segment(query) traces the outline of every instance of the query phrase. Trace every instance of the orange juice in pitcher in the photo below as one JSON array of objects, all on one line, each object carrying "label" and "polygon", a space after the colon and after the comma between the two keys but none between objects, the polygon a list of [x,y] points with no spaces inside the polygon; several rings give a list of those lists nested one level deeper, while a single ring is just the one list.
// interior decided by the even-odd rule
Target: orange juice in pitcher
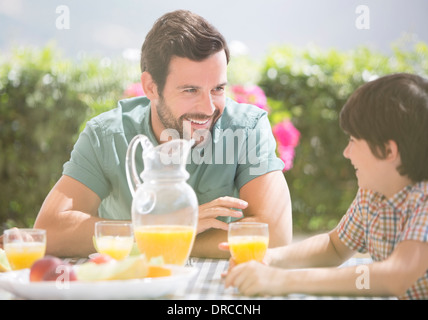
[{"label": "orange juice in pitcher", "polygon": [[[184,265],[190,254],[195,236],[198,219],[198,202],[195,192],[186,181],[190,176],[186,169],[186,161],[194,141],[190,140],[174,139],[156,146],[145,135],[137,135],[132,140],[129,145],[126,157],[127,164],[126,169],[128,183],[133,199],[131,209],[134,234],[139,251],[149,259],[162,256],[165,264]],[[135,159],[136,151],[142,149],[143,164]],[[143,168],[141,175],[137,172]]]},{"label": "orange juice in pitcher", "polygon": [[156,257],[162,256],[164,263],[169,264],[184,265],[190,253],[195,234],[194,228],[190,226],[178,225],[155,225],[151,226],[140,226],[135,228],[134,232],[137,245],[141,253],[144,253],[148,259]]}]

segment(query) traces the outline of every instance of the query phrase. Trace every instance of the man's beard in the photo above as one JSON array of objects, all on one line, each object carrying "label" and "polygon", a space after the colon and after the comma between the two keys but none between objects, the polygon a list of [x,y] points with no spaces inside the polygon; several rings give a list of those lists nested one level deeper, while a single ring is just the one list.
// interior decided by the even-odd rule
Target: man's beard
[{"label": "man's beard", "polygon": [[192,134],[191,121],[186,119],[201,120],[205,120],[209,118],[205,115],[200,113],[191,113],[185,114],[176,119],[171,111],[171,109],[165,102],[164,98],[160,95],[156,109],[159,119],[165,129],[163,130],[169,130],[169,133],[165,136],[175,136],[178,132],[179,138],[189,140],[193,138],[198,141],[195,141],[195,146],[197,145],[201,146],[203,144],[207,143],[211,135],[212,129],[215,123],[218,119],[220,117],[220,113],[218,109],[215,109],[214,114],[209,117],[212,121],[209,129],[201,129],[197,130],[197,134]]}]

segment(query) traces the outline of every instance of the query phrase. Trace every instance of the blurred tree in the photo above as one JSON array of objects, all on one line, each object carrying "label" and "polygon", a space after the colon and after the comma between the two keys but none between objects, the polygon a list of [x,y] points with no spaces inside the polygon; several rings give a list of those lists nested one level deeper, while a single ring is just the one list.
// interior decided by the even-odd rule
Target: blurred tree
[{"label": "blurred tree", "polygon": [[77,63],[61,58],[58,51],[50,45],[42,49],[18,48],[10,56],[0,55],[0,223],[3,227],[18,226],[31,226],[48,192],[61,175],[63,165],[68,159],[77,136],[87,119],[98,113],[114,107],[122,95],[124,82],[126,82],[125,73],[117,70],[127,70],[122,66],[103,66],[101,59],[85,59]]},{"label": "blurred tree", "polygon": [[[338,114],[349,95],[361,84],[383,74],[406,71],[426,75],[428,71],[428,45],[419,42],[410,52],[395,46],[391,57],[362,48],[348,52],[310,48],[303,49],[287,46],[273,48],[264,61],[255,61],[244,56],[232,58],[229,70],[229,80],[230,84],[251,85],[258,84],[268,96],[269,117],[273,126],[289,118],[300,132],[300,140],[296,150],[293,169],[284,172],[290,187],[293,206],[293,217],[296,230],[309,231],[332,228],[344,213],[353,199],[357,187],[353,168],[342,155],[347,139],[339,127]],[[64,59],[52,45],[41,49],[19,48],[9,55],[0,54],[0,223],[3,227],[32,225],[46,195],[60,176],[64,162],[68,160],[75,140],[89,118],[116,106],[118,100],[126,96],[125,90],[131,84],[139,81],[139,66],[134,62],[104,58],[83,57],[75,61]]]}]

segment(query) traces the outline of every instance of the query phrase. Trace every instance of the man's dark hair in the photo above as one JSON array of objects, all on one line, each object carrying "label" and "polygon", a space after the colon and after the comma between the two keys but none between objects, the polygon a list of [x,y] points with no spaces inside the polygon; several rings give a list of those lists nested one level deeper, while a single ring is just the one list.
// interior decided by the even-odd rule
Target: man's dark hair
[{"label": "man's dark hair", "polygon": [[195,61],[202,61],[212,55],[222,50],[225,51],[227,62],[229,62],[230,56],[228,47],[224,38],[216,28],[203,18],[198,15],[188,11],[182,10],[178,10],[166,14],[157,20],[144,41],[141,52],[141,71],[150,73],[158,88],[158,92],[161,96],[165,84],[169,69],[169,65],[172,57],[176,56],[189,59]]}]

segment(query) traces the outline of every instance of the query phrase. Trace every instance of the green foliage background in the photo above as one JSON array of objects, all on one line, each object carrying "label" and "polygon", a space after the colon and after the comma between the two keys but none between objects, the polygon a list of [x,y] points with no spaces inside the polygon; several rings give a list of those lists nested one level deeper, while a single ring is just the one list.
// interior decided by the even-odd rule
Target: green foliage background
[{"label": "green foliage background", "polygon": [[263,65],[259,83],[272,102],[271,123],[278,122],[287,110],[294,124],[301,131],[301,140],[296,152],[293,169],[285,173],[290,189],[293,206],[293,218],[296,228],[307,232],[330,229],[334,227],[350,205],[357,191],[357,185],[354,170],[349,161],[343,157],[342,153],[347,143],[348,137],[340,130],[338,118],[341,108],[354,90],[365,82],[386,74],[400,72],[407,72],[428,75],[428,46],[420,42],[410,51],[404,51],[395,46],[392,56],[386,56],[363,47],[347,52],[341,52],[333,49],[323,50],[316,48],[301,49],[288,46],[273,48]]},{"label": "green foliage background", "polygon": [[[315,47],[301,48],[290,46],[273,47],[264,60],[256,61],[247,57],[234,57],[229,68],[229,80],[231,84],[258,84],[265,90],[271,110],[270,119],[273,125],[287,116],[302,134],[292,169],[285,174],[292,195],[294,228],[298,231],[309,232],[332,228],[346,211],[354,196],[357,189],[354,172],[348,161],[341,155],[348,139],[339,128],[338,115],[342,106],[351,93],[364,82],[385,74],[397,72],[409,72],[428,75],[428,45],[420,42],[408,51],[395,46],[391,55],[384,55],[362,47],[352,51],[343,52],[333,49],[323,50]],[[0,225],[4,228],[12,226],[31,226],[47,194],[61,174],[63,165],[68,159],[75,140],[88,119],[101,112],[115,107],[128,84],[139,81],[138,62],[89,57],[72,60],[63,58],[55,47],[48,46],[42,49],[20,48],[9,54],[0,54]]]}]

